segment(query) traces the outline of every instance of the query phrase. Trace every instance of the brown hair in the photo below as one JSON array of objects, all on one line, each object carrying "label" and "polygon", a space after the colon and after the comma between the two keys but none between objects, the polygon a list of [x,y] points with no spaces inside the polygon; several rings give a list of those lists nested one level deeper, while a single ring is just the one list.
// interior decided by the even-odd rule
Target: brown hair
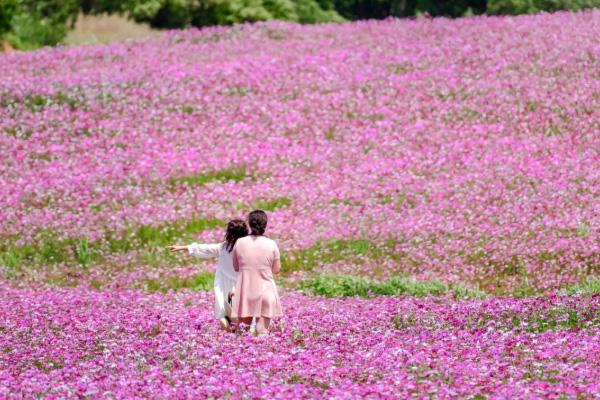
[{"label": "brown hair", "polygon": [[248,235],[248,229],[244,220],[238,219],[231,219],[227,224],[225,239],[225,249],[229,252],[231,252],[236,242],[239,238],[244,237]]},{"label": "brown hair", "polygon": [[263,235],[266,229],[267,225],[267,215],[264,211],[260,210],[255,210],[250,212],[248,218],[248,223],[250,227],[251,233],[253,235]]}]

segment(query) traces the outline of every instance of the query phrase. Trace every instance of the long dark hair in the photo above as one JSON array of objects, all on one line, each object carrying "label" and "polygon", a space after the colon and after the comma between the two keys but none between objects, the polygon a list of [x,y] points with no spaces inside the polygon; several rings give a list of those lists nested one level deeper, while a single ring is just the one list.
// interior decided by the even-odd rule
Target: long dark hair
[{"label": "long dark hair", "polygon": [[238,219],[233,219],[227,223],[225,239],[225,249],[229,252],[231,252],[236,242],[239,238],[244,237],[248,235],[248,229],[246,224],[244,220]]}]

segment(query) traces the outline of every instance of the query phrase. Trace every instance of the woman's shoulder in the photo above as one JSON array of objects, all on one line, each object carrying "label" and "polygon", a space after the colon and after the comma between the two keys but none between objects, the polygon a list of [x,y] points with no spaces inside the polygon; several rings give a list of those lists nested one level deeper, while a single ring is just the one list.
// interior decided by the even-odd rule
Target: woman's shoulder
[{"label": "woman's shoulder", "polygon": [[251,241],[251,236],[247,235],[249,236],[245,236],[237,239],[236,242],[236,246],[237,244],[238,243],[244,243],[249,241],[250,239]]},{"label": "woman's shoulder", "polygon": [[248,242],[249,238],[250,238],[249,236],[245,236],[237,239],[234,245],[234,248],[236,248],[240,246],[241,244],[243,247],[244,243]]},{"label": "woman's shoulder", "polygon": [[263,236],[264,240],[265,238],[267,242],[272,246],[277,247],[277,244],[275,240],[265,236]]}]

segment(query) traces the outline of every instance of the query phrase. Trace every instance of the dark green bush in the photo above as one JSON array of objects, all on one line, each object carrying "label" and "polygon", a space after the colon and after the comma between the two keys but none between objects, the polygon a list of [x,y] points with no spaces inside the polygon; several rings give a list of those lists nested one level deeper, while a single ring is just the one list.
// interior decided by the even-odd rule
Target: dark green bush
[{"label": "dark green bush", "polygon": [[600,0],[487,0],[487,13],[493,15],[512,15],[536,13],[543,11],[552,12],[562,10],[578,11],[587,8],[600,7]]},{"label": "dark green bush", "polygon": [[438,16],[459,17],[469,12],[476,14],[484,13],[486,8],[486,0],[405,0],[401,1],[393,0],[334,0],[335,9],[344,17],[351,20],[364,19],[382,19],[390,16],[397,17],[404,17],[426,12],[433,16]]},{"label": "dark green bush", "polygon": [[176,0],[128,0],[124,1],[104,0],[82,0],[82,10],[87,13],[125,13],[138,22],[146,22],[156,28],[181,28],[192,26],[227,25],[244,22],[262,21],[276,19],[307,23],[339,21],[343,20],[335,10],[333,3],[329,0],[210,0],[198,1]]},{"label": "dark green bush", "polygon": [[18,9],[18,4],[16,0],[2,0],[0,3],[0,37],[11,29],[11,22],[13,17],[16,13]]}]

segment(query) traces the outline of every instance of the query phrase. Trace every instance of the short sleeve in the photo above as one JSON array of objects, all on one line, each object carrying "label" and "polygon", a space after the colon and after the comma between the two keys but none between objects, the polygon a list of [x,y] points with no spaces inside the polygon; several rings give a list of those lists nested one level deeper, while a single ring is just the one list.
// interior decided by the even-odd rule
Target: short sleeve
[{"label": "short sleeve", "polygon": [[219,253],[223,243],[208,244],[204,244],[194,243],[187,246],[188,252],[191,255],[201,258],[214,258],[219,256]]},{"label": "short sleeve", "polygon": [[279,260],[280,258],[280,252],[278,247],[276,243],[274,241],[273,258],[275,260]]}]

